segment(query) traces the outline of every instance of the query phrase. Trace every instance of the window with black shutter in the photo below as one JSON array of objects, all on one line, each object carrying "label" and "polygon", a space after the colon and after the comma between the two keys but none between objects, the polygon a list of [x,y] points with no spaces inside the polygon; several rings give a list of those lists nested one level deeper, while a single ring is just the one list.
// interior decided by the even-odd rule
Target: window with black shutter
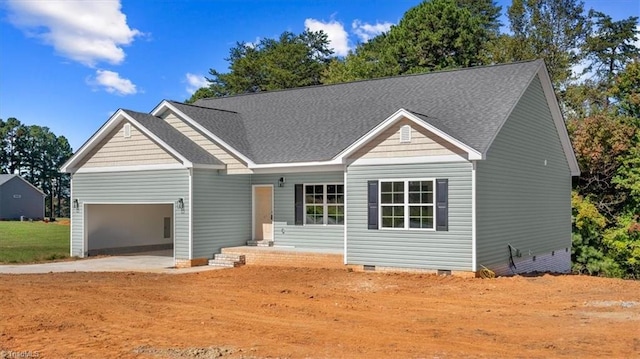
[{"label": "window with black shutter", "polygon": [[303,184],[294,184],[294,189],[295,193],[294,198],[295,223],[295,225],[303,225],[304,221],[304,201]]},{"label": "window with black shutter", "polygon": [[448,231],[448,179],[437,179],[436,182],[436,231]]},{"label": "window with black shutter", "polygon": [[378,180],[368,181],[368,229],[378,229]]}]

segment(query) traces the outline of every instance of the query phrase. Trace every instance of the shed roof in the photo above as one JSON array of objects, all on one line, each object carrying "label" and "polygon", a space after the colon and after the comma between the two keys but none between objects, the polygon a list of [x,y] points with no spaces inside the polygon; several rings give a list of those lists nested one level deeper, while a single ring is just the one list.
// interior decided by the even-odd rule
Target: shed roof
[{"label": "shed roof", "polygon": [[35,186],[22,177],[16,174],[0,174],[0,187],[4,185],[6,183],[14,178],[18,178],[21,182],[22,181],[30,187],[44,195],[44,192],[39,188]]},{"label": "shed roof", "polygon": [[18,175],[12,174],[0,174],[0,186],[7,182],[11,179],[17,176]]}]

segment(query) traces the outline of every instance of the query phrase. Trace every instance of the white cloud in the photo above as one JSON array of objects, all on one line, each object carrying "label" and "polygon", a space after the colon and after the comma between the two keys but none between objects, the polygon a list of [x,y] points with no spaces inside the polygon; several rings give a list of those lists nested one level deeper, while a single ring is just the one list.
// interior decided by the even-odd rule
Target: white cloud
[{"label": "white cloud", "polygon": [[309,18],[305,20],[305,27],[311,31],[324,31],[327,35],[330,43],[329,45],[334,51],[335,55],[342,56],[346,56],[350,49],[348,43],[348,34],[341,23],[334,20],[323,22],[319,20]]},{"label": "white cloud", "polygon": [[186,91],[190,94],[192,94],[202,87],[207,87],[210,85],[204,76],[188,73],[185,75],[185,79],[187,84]]},{"label": "white cloud", "polygon": [[256,37],[255,41],[253,42],[245,42],[245,45],[250,46],[248,47],[255,48],[260,43],[261,39],[260,37]]},{"label": "white cloud", "polygon": [[367,42],[372,38],[384,32],[387,32],[394,24],[390,22],[378,23],[374,24],[364,23],[357,19],[352,22],[352,28],[354,33],[359,37],[362,42]]},{"label": "white cloud", "polygon": [[8,4],[10,9],[9,20],[17,27],[21,28],[27,35],[42,39],[46,43],[54,47],[60,55],[88,66],[93,67],[98,62],[104,61],[113,64],[119,64],[124,60],[125,56],[122,46],[131,44],[136,36],[143,35],[140,31],[130,28],[127,23],[126,15],[121,12],[120,0],[87,1],[71,0],[26,1],[22,0],[9,0]]},{"label": "white cloud", "polygon": [[95,78],[89,79],[88,82],[91,85],[103,87],[105,91],[115,94],[122,95],[132,95],[138,93],[135,83],[134,85],[129,79],[121,78],[117,72],[97,69]]},{"label": "white cloud", "polygon": [[[636,40],[633,44],[636,46],[634,47],[640,48],[640,35],[635,35],[637,36]],[[640,25],[637,25],[636,28],[636,32],[637,30],[640,34]]]}]

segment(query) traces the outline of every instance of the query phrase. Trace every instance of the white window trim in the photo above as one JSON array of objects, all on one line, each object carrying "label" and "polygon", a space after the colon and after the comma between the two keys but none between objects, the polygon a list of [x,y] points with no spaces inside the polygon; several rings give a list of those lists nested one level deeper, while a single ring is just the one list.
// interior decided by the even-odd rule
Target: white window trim
[{"label": "white window trim", "polygon": [[[401,231],[436,231],[436,218],[437,214],[436,205],[437,193],[436,178],[400,178],[398,179],[382,179],[378,180],[378,230]],[[408,182],[412,181],[431,181],[433,184],[433,202],[431,205],[433,208],[433,228],[410,228],[410,223],[408,193]],[[381,199],[382,189],[381,182],[404,182],[404,227],[398,228],[382,227],[382,207],[383,205]]]},{"label": "white window trim", "polygon": [[[303,183],[303,203],[304,215],[303,226],[322,226],[339,227],[344,226],[344,222],[346,221],[346,211],[344,211],[346,208],[344,201],[344,199],[342,204],[330,204],[336,206],[343,206],[343,224],[328,224],[328,208],[329,204],[327,202],[327,186],[334,185],[343,185],[343,195],[346,200],[344,183]],[[318,186],[323,185],[323,201],[322,205],[323,209],[323,224],[307,223],[307,217],[306,186]],[[311,205],[319,205],[317,204],[308,204]]]}]

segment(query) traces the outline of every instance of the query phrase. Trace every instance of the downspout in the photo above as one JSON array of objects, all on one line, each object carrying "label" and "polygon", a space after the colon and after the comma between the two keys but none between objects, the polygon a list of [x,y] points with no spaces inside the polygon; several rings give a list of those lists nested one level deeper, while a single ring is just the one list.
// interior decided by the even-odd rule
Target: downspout
[{"label": "downspout", "polygon": [[472,185],[472,194],[471,198],[472,204],[472,216],[471,220],[472,230],[472,260],[471,269],[473,272],[477,272],[477,249],[476,216],[476,179],[477,161],[471,161],[472,165],[471,179]]},{"label": "downspout", "polygon": [[73,186],[73,174],[70,174],[70,187],[69,208],[69,217],[71,221],[69,228],[70,234],[69,232],[70,244],[70,257],[73,257],[73,228],[75,224],[76,221],[73,220],[74,214],[73,201],[74,197]]},{"label": "downspout", "polygon": [[347,176],[348,167],[349,166],[345,165],[343,174],[344,202],[343,204],[344,214],[343,241],[343,259],[345,266],[348,262],[347,257],[347,232],[348,234],[347,227],[348,219],[347,214],[348,210],[347,197],[348,197],[347,188],[348,174]]},{"label": "downspout", "polygon": [[189,247],[188,259],[191,260],[193,259],[193,200],[193,168],[189,166],[188,170],[189,174],[188,205],[188,243]]}]

